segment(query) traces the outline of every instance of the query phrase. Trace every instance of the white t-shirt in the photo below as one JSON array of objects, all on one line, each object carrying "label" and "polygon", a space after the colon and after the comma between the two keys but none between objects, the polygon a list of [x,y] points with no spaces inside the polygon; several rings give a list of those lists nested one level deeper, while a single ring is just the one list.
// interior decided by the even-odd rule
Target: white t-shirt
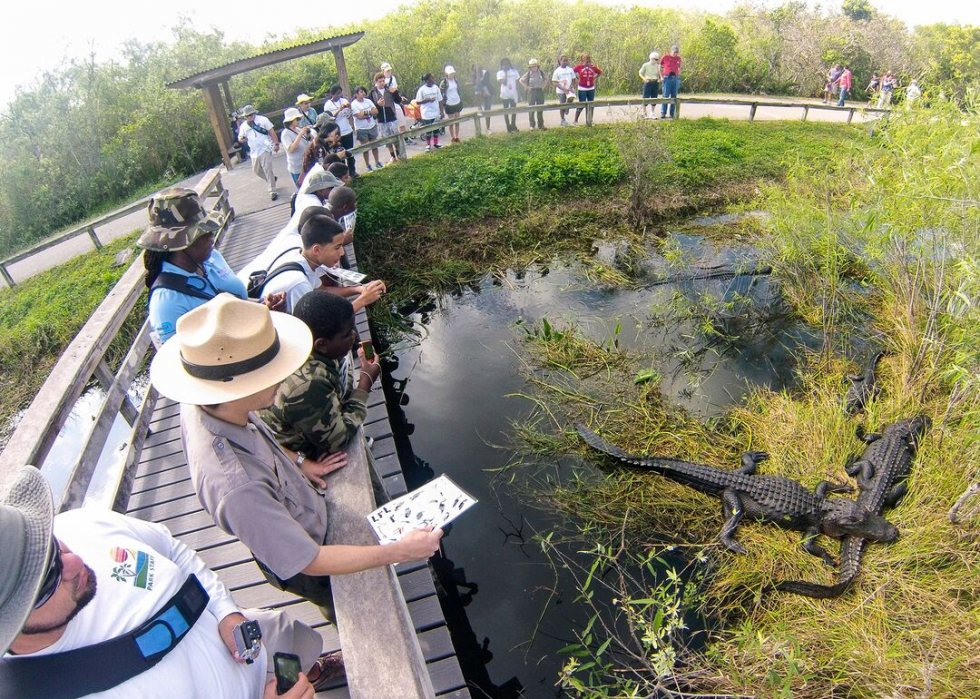
[{"label": "white t-shirt", "polygon": [[353,127],[351,123],[352,113],[349,102],[345,98],[341,97],[337,101],[331,100],[326,101],[324,105],[324,111],[330,112],[334,117],[340,130],[340,134],[343,136],[353,132]]},{"label": "white t-shirt", "polygon": [[567,66],[563,67],[559,65],[554,71],[551,79],[559,84],[556,88],[556,94],[567,94],[571,93],[573,82],[576,76],[572,66]]},{"label": "white t-shirt", "polygon": [[[315,194],[298,194],[296,198],[296,209],[294,214],[286,225],[258,256],[245,265],[236,275],[241,281],[247,285],[252,272],[259,270],[269,270],[279,255],[292,248],[302,248],[302,242],[298,228],[303,213],[309,206],[324,206]],[[322,167],[318,163],[315,167]]]},{"label": "white t-shirt", "polygon": [[[419,102],[421,118],[425,120],[438,119],[440,118],[439,102],[443,102],[442,92],[438,85],[429,86],[424,84],[418,89],[415,100]],[[435,98],[433,101],[422,103],[423,99]]]},{"label": "white t-shirt", "polygon": [[[268,134],[263,134],[256,130],[246,121],[240,125],[238,136],[239,140],[245,137],[251,154],[257,156],[265,152],[271,152],[273,149],[273,142],[272,137]],[[270,132],[274,129],[272,123],[266,117],[257,114],[254,119],[253,123]]]},{"label": "white t-shirt", "polygon": [[97,583],[97,595],[67,626],[64,634],[55,644],[33,655],[52,654],[100,642],[130,632],[148,620],[176,593],[190,574],[195,574],[211,598],[207,609],[179,644],[154,667],[107,691],[88,695],[86,699],[239,699],[261,699],[266,677],[266,651],[264,647],[255,663],[249,665],[236,663],[218,633],[218,621],[239,610],[217,577],[191,549],[172,537],[165,527],[99,508],[82,508],[59,514],[54,521],[54,534],[94,572]]},{"label": "white t-shirt", "polygon": [[459,104],[461,101],[461,97],[459,91],[459,85],[457,80],[446,78],[446,89],[445,104],[448,106],[453,106]]},{"label": "white t-shirt", "polygon": [[[295,132],[288,128],[282,130],[281,139],[281,143],[286,152],[287,166],[287,170],[293,174],[300,174],[302,170],[302,164],[306,148],[310,145],[311,139],[305,136],[301,137]],[[289,148],[298,138],[301,142],[292,153]]]},{"label": "white t-shirt", "polygon": [[511,68],[507,70],[499,70],[497,73],[497,79],[500,84],[500,99],[518,100],[518,82],[520,75],[516,69]]},{"label": "white t-shirt", "polygon": [[367,117],[362,118],[354,117],[354,127],[358,130],[367,130],[375,128],[377,123],[375,117],[369,113],[372,109],[376,109],[376,105],[369,99],[366,98],[363,100],[356,99],[351,103],[352,113],[365,112]]},{"label": "white t-shirt", "polygon": [[[301,249],[283,254],[275,264],[275,268],[293,262],[299,263],[303,267],[303,271],[286,271],[272,278],[264,287],[262,293],[263,301],[270,295],[280,292],[286,292],[286,305],[285,312],[292,313],[295,306],[302,297],[322,285],[320,277],[327,273],[327,269],[321,265],[311,268],[309,262],[303,257]],[[273,272],[274,268],[267,271]]]}]

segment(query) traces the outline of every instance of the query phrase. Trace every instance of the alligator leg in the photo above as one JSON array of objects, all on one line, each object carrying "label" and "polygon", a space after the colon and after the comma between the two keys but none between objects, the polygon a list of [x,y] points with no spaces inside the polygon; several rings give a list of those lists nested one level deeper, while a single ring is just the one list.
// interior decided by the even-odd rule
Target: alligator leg
[{"label": "alligator leg", "polygon": [[853,491],[853,487],[847,484],[841,484],[825,480],[818,484],[815,490],[817,497],[822,499],[826,497],[828,493],[848,493]]},{"label": "alligator leg", "polygon": [[868,488],[874,475],[874,466],[871,462],[864,460],[857,460],[845,469],[848,475],[856,478],[859,487],[863,490]]},{"label": "alligator leg", "polygon": [[891,508],[895,507],[898,503],[906,494],[908,490],[908,486],[906,482],[901,482],[892,487],[889,491],[884,501],[884,506]]},{"label": "alligator leg", "polygon": [[734,471],[737,473],[747,475],[754,475],[758,467],[758,465],[769,458],[767,452],[757,451],[745,451],[741,457],[741,466]]},{"label": "alligator leg", "polygon": [[867,444],[871,444],[881,438],[881,434],[871,433],[866,433],[863,425],[859,425],[856,427],[855,432],[857,438]]},{"label": "alligator leg", "polygon": [[723,514],[726,520],[718,537],[725,547],[734,553],[746,554],[747,550],[743,545],[734,539],[734,533],[744,513],[741,502],[735,491],[728,489],[723,492],[722,496]]},{"label": "alligator leg", "polygon": [[837,568],[837,563],[829,553],[821,546],[815,542],[820,533],[819,530],[814,529],[807,532],[804,538],[801,542],[802,548],[808,553],[822,559],[827,565],[833,568]]}]

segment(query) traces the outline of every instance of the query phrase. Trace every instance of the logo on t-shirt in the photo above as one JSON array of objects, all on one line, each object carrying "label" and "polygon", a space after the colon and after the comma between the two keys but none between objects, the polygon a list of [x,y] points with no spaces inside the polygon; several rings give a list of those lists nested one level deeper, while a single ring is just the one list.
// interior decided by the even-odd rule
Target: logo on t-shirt
[{"label": "logo on t-shirt", "polygon": [[125,583],[131,581],[133,586],[147,590],[152,590],[154,584],[155,560],[153,556],[138,550],[116,547],[110,550],[110,556],[117,565],[113,568],[111,576],[114,580]]}]

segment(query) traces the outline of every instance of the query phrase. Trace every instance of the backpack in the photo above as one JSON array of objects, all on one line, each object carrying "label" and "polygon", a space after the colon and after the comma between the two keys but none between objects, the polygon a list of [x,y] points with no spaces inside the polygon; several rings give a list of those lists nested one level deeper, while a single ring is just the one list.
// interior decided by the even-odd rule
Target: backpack
[{"label": "backpack", "polygon": [[252,299],[261,299],[265,285],[272,279],[282,273],[292,271],[305,272],[303,265],[298,262],[288,262],[276,267],[275,263],[284,255],[302,249],[298,247],[294,247],[283,251],[274,260],[269,270],[257,270],[252,272],[249,276],[249,281],[247,287],[247,296]]}]

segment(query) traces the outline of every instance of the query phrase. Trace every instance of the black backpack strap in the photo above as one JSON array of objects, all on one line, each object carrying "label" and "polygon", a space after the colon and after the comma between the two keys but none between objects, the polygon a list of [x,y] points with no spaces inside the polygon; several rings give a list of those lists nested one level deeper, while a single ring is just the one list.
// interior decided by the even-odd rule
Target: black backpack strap
[{"label": "black backpack strap", "polygon": [[180,643],[203,613],[209,602],[209,595],[195,576],[191,575],[173,597],[149,620],[130,633],[99,643],[49,655],[0,658],[0,696],[21,699],[74,699],[109,690],[152,668]]},{"label": "black backpack strap", "polygon": [[260,298],[261,296],[261,292],[271,279],[285,272],[301,272],[305,273],[306,270],[302,264],[297,262],[287,262],[269,272],[267,275],[260,288]]},{"label": "black backpack strap", "polygon": [[180,292],[193,297],[208,300],[214,298],[218,293],[216,288],[207,280],[197,276],[191,277],[171,272],[160,272],[152,284],[150,290],[150,295],[159,288],[165,288]]}]

